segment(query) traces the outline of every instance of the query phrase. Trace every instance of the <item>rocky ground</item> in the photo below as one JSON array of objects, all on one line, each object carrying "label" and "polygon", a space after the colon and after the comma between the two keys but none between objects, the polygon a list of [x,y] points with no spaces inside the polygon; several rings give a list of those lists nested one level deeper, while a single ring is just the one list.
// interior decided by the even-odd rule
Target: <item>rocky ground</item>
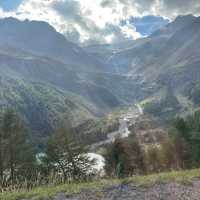
[{"label": "rocky ground", "polygon": [[200,180],[194,180],[190,183],[180,184],[174,182],[166,183],[158,183],[152,186],[136,186],[129,184],[116,185],[111,187],[105,188],[103,190],[99,191],[84,190],[78,194],[70,195],[66,195],[63,193],[58,194],[53,200],[200,200]]}]

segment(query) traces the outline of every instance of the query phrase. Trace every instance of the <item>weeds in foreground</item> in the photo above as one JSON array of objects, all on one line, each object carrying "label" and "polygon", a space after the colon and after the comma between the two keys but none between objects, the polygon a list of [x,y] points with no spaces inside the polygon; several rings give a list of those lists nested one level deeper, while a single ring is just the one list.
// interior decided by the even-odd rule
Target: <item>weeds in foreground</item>
[{"label": "weeds in foreground", "polygon": [[174,171],[167,173],[163,173],[144,176],[136,176],[123,179],[108,179],[89,182],[83,183],[71,183],[55,186],[52,185],[39,187],[29,191],[23,190],[19,190],[11,192],[4,192],[0,193],[0,200],[14,200],[29,199],[33,197],[34,197],[34,200],[39,200],[53,197],[54,196],[58,193],[62,192],[66,194],[69,194],[74,193],[72,194],[78,193],[82,190],[87,189],[93,189],[97,191],[100,191],[103,187],[107,187],[118,184],[132,184],[138,186],[148,186],[153,185],[159,183],[173,182],[177,182],[185,185],[191,183],[192,179],[200,177],[200,169],[193,169],[195,170],[179,171]]}]

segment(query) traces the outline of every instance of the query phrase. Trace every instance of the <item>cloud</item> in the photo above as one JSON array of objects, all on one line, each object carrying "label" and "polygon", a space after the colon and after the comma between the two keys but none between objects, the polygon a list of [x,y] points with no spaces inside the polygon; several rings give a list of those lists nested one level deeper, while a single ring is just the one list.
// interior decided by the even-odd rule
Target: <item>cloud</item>
[{"label": "cloud", "polygon": [[88,39],[92,35],[98,34],[100,31],[100,29],[91,19],[87,18],[87,16],[89,12],[88,11],[84,11],[80,2],[71,0],[72,1],[65,0],[61,1],[55,1],[52,3],[52,7],[57,13],[60,17],[62,21],[66,23],[65,34],[66,35],[71,37],[75,36],[76,40],[78,35],[77,33],[79,33],[79,39],[83,41]]},{"label": "cloud", "polygon": [[200,13],[200,1],[198,0],[164,0],[161,2],[160,9],[160,13],[164,13],[163,14],[168,16],[175,17],[178,15],[189,14],[199,15]]},{"label": "cloud", "polygon": [[[123,12],[123,7],[121,3],[116,4],[112,3],[112,7],[106,7],[109,5],[104,2],[105,8],[102,7],[102,0],[36,0],[23,0],[16,10],[12,11],[6,11],[0,10],[0,16],[3,17],[13,16],[23,20],[27,18],[33,20],[47,21],[56,28],[56,30],[64,34],[70,40],[76,42],[78,41],[86,44],[111,42],[125,40],[128,38],[132,38],[134,39],[140,36],[136,31],[135,27],[128,25],[120,26],[121,19],[124,19]],[[117,3],[117,0],[111,1]]]},{"label": "cloud", "polygon": [[100,4],[103,8],[106,7],[114,7],[116,2],[117,1],[111,0],[113,1],[109,0],[102,0],[101,4]]},{"label": "cloud", "polygon": [[[135,39],[141,36],[144,33],[136,32],[140,29],[129,20],[133,17],[142,17],[148,15],[163,16],[172,19],[176,16],[182,14],[188,14],[190,13],[198,15],[200,12],[200,0],[22,0],[21,4],[13,10],[6,11],[2,9],[0,3],[0,16],[3,17],[12,16],[21,19],[25,19],[46,21],[56,28],[56,30],[64,34],[69,40],[86,44],[122,41],[130,38]],[[16,2],[20,0],[12,0]],[[126,24],[121,22],[126,21]]]},{"label": "cloud", "polygon": [[118,2],[124,5],[124,12],[125,14],[133,12],[139,15],[139,16],[150,15],[158,15],[167,17],[172,19],[178,15],[184,15],[189,14],[200,15],[200,1],[198,0],[118,0]]}]

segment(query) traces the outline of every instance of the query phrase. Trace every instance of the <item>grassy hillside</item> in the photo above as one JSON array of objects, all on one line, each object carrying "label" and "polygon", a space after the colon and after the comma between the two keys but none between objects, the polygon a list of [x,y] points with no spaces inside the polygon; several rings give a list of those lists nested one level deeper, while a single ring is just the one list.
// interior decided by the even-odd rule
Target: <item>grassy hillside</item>
[{"label": "grassy hillside", "polygon": [[29,199],[34,198],[34,200],[39,200],[50,199],[59,193],[70,194],[75,194],[80,192],[83,190],[89,190],[93,191],[95,190],[97,194],[102,189],[106,187],[112,186],[120,184],[124,185],[128,184],[132,184],[136,186],[147,186],[153,185],[158,183],[175,182],[185,184],[190,183],[194,178],[198,178],[200,175],[200,170],[198,169],[193,169],[195,170],[181,171],[172,171],[172,172],[156,174],[144,176],[136,176],[124,179],[110,179],[104,180],[85,183],[69,184],[64,185],[56,186],[43,187],[37,188],[28,192],[21,190],[22,191],[10,192],[5,192],[0,194],[0,200],[16,200]]}]

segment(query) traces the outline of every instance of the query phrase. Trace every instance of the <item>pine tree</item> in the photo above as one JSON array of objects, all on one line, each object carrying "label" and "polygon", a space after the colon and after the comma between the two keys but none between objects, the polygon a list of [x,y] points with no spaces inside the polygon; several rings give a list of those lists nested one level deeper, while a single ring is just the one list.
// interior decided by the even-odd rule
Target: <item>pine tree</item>
[{"label": "pine tree", "polygon": [[85,153],[84,147],[83,149],[70,135],[65,128],[59,128],[55,133],[55,134],[50,137],[47,144],[46,151],[47,157],[54,167],[54,168],[58,168],[62,173],[64,178],[64,183],[68,180],[80,180],[86,178],[88,172],[87,171],[90,167],[92,163],[88,158]]},{"label": "pine tree", "polygon": [[138,142],[137,138],[134,136],[130,136],[127,138],[123,139],[117,138],[113,144],[111,144],[107,147],[107,151],[105,156],[106,160],[106,171],[108,175],[113,176],[121,177],[135,175],[133,174],[138,174],[145,173],[146,169],[145,168],[144,158],[144,154],[139,143]]},{"label": "pine tree", "polygon": [[34,151],[28,140],[27,133],[23,122],[17,113],[17,112],[12,109],[7,109],[4,114],[3,116],[2,123],[2,129],[4,141],[5,149],[5,153],[4,158],[6,165],[10,172],[10,179],[12,184],[14,184],[17,178],[23,176],[23,178],[28,174],[27,171],[29,172],[31,171],[26,169],[31,169],[35,160],[35,156]]}]

